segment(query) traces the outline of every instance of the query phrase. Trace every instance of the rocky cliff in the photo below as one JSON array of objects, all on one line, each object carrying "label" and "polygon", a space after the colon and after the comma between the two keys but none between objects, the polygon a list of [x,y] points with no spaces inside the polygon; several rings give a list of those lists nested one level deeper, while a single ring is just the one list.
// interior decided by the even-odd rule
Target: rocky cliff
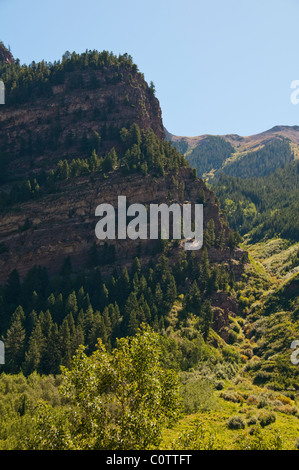
[{"label": "rocky cliff", "polygon": [[[0,148],[2,152],[2,167],[6,169],[2,184],[2,195],[9,192],[15,183],[36,174],[47,175],[60,161],[88,157],[94,148],[99,156],[115,147],[120,158],[119,165],[107,172],[94,171],[78,176],[71,175],[57,180],[53,186],[26,200],[9,199],[10,204],[2,204],[0,232],[0,283],[4,284],[13,270],[17,270],[22,280],[33,266],[45,266],[50,276],[60,273],[67,260],[75,274],[99,267],[104,277],[131,265],[137,255],[143,266],[155,262],[161,254],[161,242],[149,240],[115,240],[101,241],[96,238],[95,227],[98,220],[94,211],[100,203],[108,203],[116,207],[118,195],[126,196],[128,204],[138,203],[148,206],[152,203],[204,204],[204,223],[205,235],[213,223],[213,240],[207,244],[210,262],[225,268],[228,273],[233,273],[236,280],[241,278],[247,258],[246,252],[229,244],[230,231],[221,213],[216,197],[185,163],[181,166],[181,154],[172,154],[171,146],[166,142],[161,110],[152,88],[147,85],[143,76],[126,56],[118,60],[113,56],[92,52],[82,56],[66,56],[60,65],[33,64],[26,68],[19,68],[18,64],[6,64],[0,74],[7,83],[7,104],[0,109]],[[226,296],[224,300],[218,296],[215,300],[215,323],[220,331],[232,309]],[[182,241],[171,241],[167,249],[167,258],[172,263],[178,261],[185,252]],[[136,123],[143,133],[143,144],[140,144],[140,136],[137,132],[132,143],[132,133],[127,134],[126,149],[119,131]],[[193,251],[195,262],[201,258],[203,250]],[[149,171],[141,163],[146,157]],[[28,76],[32,80],[28,86]],[[17,79],[13,81],[14,71]]]},{"label": "rocky cliff", "polygon": [[146,82],[143,75],[132,62],[130,57],[124,56],[119,58],[104,52],[100,54],[93,50],[80,56],[75,54],[65,55],[61,63],[56,65],[41,63],[21,67],[17,64],[6,64],[0,68],[0,75],[6,86],[6,105],[0,108],[0,145],[1,159],[5,161],[7,180],[12,181],[33,171],[50,169],[62,158],[72,158],[87,155],[96,144],[100,154],[112,148],[120,146],[119,133],[121,128],[136,123],[142,129],[152,129],[160,140],[165,138],[161,109],[153,90]]},{"label": "rocky cliff", "polygon": [[[229,231],[219,213],[219,208],[214,195],[200,179],[194,179],[192,172],[189,168],[183,168],[176,174],[167,174],[163,177],[156,179],[149,175],[141,177],[140,174],[131,174],[124,177],[121,171],[116,171],[107,178],[100,175],[94,175],[75,178],[59,183],[55,194],[47,194],[36,200],[28,201],[13,207],[1,216],[0,239],[1,246],[5,248],[0,255],[0,283],[4,282],[11,271],[17,269],[22,278],[34,265],[46,266],[51,274],[57,274],[61,269],[65,259],[69,257],[74,271],[88,268],[91,247],[96,244],[98,249],[99,263],[103,272],[111,273],[114,268],[132,264],[134,257],[138,256],[147,262],[157,254],[157,242],[148,240],[137,241],[128,239],[108,241],[113,250],[113,260],[111,256],[106,263],[107,247],[104,241],[96,240],[95,227],[99,218],[95,216],[95,208],[102,203],[108,203],[117,209],[117,199],[119,195],[126,196],[128,204],[139,203],[144,205],[165,203],[169,205],[174,202],[182,203],[188,201],[194,203],[198,201],[203,190],[205,195],[204,212],[204,225],[207,226],[209,220],[213,219],[215,226],[215,234],[216,240],[222,231],[227,239]],[[227,263],[235,270],[237,278],[240,274],[240,260],[244,252],[237,249],[233,251],[225,246],[221,248],[211,247],[209,251],[212,262]],[[176,244],[170,254],[174,260],[178,258],[179,254],[185,248]],[[201,256],[201,250],[193,252],[197,258]]]}]

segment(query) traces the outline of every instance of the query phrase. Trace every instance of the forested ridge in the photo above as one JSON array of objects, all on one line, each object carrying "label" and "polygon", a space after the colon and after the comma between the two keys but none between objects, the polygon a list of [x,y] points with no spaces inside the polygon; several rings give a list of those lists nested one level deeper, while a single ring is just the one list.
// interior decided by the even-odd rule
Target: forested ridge
[{"label": "forested ridge", "polygon": [[294,160],[294,155],[291,149],[289,139],[280,138],[267,143],[261,148],[257,150],[248,152],[224,166],[220,171],[228,175],[243,178],[257,178],[269,175],[279,168],[283,168],[287,164]]},{"label": "forested ridge", "polygon": [[[111,52],[107,51],[99,52],[95,50],[91,51],[87,51],[81,54],[74,52],[65,52],[61,60],[50,63],[43,61],[37,63],[34,61],[30,64],[21,64],[19,58],[12,62],[7,62],[3,61],[0,65],[0,77],[5,82],[6,96],[6,105],[16,105],[24,103],[34,97],[47,97],[52,96],[53,92],[52,86],[64,83],[67,73],[74,72],[69,83],[69,88],[83,87],[83,80],[80,71],[89,70],[106,70],[114,73],[111,79],[107,73],[107,79],[114,83],[122,79],[122,68],[134,73],[140,73],[137,66],[130,55],[126,54],[117,56]],[[89,85],[90,87],[101,86],[93,75]]]},{"label": "forested ridge", "polygon": [[253,242],[260,240],[278,236],[294,242],[298,241],[299,233],[298,218],[293,215],[298,213],[299,205],[299,192],[298,183],[299,167],[298,160],[287,164],[282,168],[267,176],[251,178],[238,178],[229,176],[222,174],[217,183],[213,187],[227,216],[230,226],[244,235],[248,232]]},{"label": "forested ridge", "polygon": [[187,152],[186,157],[192,168],[196,168],[198,176],[202,177],[203,175],[208,173],[212,170],[217,170],[222,167],[225,162],[231,156],[234,151],[234,147],[230,143],[226,141],[221,137],[217,136],[206,136],[201,143],[189,152]]}]

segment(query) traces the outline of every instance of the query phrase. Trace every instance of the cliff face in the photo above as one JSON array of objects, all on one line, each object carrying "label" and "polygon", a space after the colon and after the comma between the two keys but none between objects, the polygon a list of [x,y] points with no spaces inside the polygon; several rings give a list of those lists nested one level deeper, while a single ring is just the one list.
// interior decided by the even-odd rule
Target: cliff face
[{"label": "cliff face", "polygon": [[[88,267],[91,246],[96,243],[102,272],[108,274],[118,267],[129,266],[133,261],[135,256],[139,256],[146,263],[155,257],[157,242],[149,240],[106,240],[113,248],[114,257],[105,262],[107,253],[104,241],[96,240],[95,227],[99,219],[95,214],[96,206],[102,203],[108,203],[117,209],[117,199],[119,195],[126,196],[128,204],[139,203],[144,205],[165,203],[169,205],[174,202],[182,203],[187,201],[195,203],[203,190],[205,195],[204,212],[204,225],[207,226],[209,220],[213,219],[215,226],[215,236],[218,237],[221,231],[228,236],[228,231],[219,215],[219,208],[213,193],[209,191],[202,180],[194,178],[189,168],[182,168],[177,175],[168,174],[163,177],[156,179],[149,175],[141,178],[140,174],[134,174],[124,177],[121,171],[116,171],[106,179],[99,175],[74,178],[60,183],[55,194],[49,194],[40,199],[27,202],[13,208],[1,217],[0,242],[6,249],[0,256],[0,283],[4,282],[11,271],[16,268],[22,278],[34,265],[46,266],[50,274],[59,273],[65,260],[68,256],[75,271]],[[240,258],[244,252],[239,250],[231,251],[225,245],[221,250],[214,247],[209,250],[212,262],[228,263],[239,278]],[[172,249],[169,257],[175,261],[184,248],[180,246]],[[200,258],[202,250],[192,252]]]},{"label": "cliff face", "polygon": [[[153,203],[159,204],[186,203],[194,204],[204,202],[204,230],[208,229],[209,221],[213,221],[214,239],[223,243],[213,243],[207,248],[210,262],[224,266],[229,273],[233,272],[236,280],[241,278],[247,254],[242,250],[229,248],[228,243],[230,231],[221,216],[218,201],[202,180],[194,177],[194,172],[186,166],[180,167],[180,159],[173,155],[166,141],[159,102],[141,74],[132,67],[121,63],[94,67],[64,67],[62,75],[57,74],[40,82],[36,79],[38,69],[44,76],[49,72],[42,63],[24,72],[35,78],[34,86],[30,88],[21,83],[15,90],[11,80],[7,104],[0,109],[0,147],[6,168],[4,183],[1,188],[3,192],[10,191],[15,181],[22,183],[35,174],[43,174],[56,167],[58,161],[89,157],[94,144],[97,146],[97,154],[101,156],[114,146],[120,158],[118,168],[107,173],[95,171],[84,175],[55,180],[55,185],[49,190],[44,190],[26,202],[2,204],[0,231],[0,284],[4,284],[12,271],[16,268],[22,280],[33,266],[45,266],[50,276],[60,272],[66,260],[70,261],[73,272],[80,273],[98,266],[103,276],[122,270],[125,266],[129,268],[137,255],[143,266],[156,261],[161,254],[161,242],[153,240],[113,240],[101,241],[96,238],[95,229],[98,219],[95,215],[95,208],[102,203],[108,203],[117,208],[118,196],[126,196],[128,205],[138,203],[147,206]],[[157,140],[145,138],[147,144],[140,153],[139,136],[135,135],[135,143],[127,142],[131,149],[129,157],[124,142],[120,137],[120,130],[124,127],[129,128],[135,122],[142,131],[153,130]],[[178,261],[184,252],[183,241],[169,243],[167,256],[170,263]],[[216,329],[222,330],[224,319],[226,325],[231,307],[227,299],[217,298],[213,302],[219,311],[223,306],[224,316]],[[169,159],[172,164],[158,175],[155,170],[159,158]],[[140,160],[146,157],[152,165],[148,171],[140,172]],[[192,252],[196,262],[202,257],[203,249]],[[134,163],[126,167],[126,159],[131,158]],[[219,316],[215,315],[216,324]]]},{"label": "cliff face", "polygon": [[10,50],[6,48],[2,42],[0,42],[0,62],[8,64],[9,63],[13,63],[14,61],[13,55],[11,54]]},{"label": "cliff face", "polygon": [[0,151],[6,158],[7,172],[11,181],[32,171],[48,170],[54,166],[58,160],[86,156],[91,150],[94,131],[100,136],[100,144],[99,153],[103,153],[114,147],[119,148],[119,133],[121,128],[136,123],[142,129],[152,129],[160,140],[165,138],[160,105],[152,90],[145,81],[142,74],[132,70],[124,65],[111,65],[98,69],[89,68],[69,71],[65,70],[62,76],[48,81],[37,82],[31,93],[23,84],[17,95],[12,88],[11,95],[21,99],[7,99],[7,105],[0,108]]}]

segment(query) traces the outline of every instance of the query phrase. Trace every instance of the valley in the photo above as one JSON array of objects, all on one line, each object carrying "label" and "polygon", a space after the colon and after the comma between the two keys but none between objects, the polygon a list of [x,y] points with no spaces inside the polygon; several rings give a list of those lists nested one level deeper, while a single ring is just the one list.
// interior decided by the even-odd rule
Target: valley
[{"label": "valley", "polygon": [[[66,53],[55,65],[42,62],[22,66],[2,47],[0,58],[0,76],[6,84],[6,104],[0,112],[0,161],[1,175],[0,198],[0,335],[5,347],[5,364],[0,366],[0,450],[62,449],[97,449],[270,450],[299,448],[299,394],[298,365],[291,363],[292,342],[299,339],[299,290],[298,161],[299,127],[279,126],[255,136],[217,136],[179,137],[171,135],[163,126],[162,112],[154,91],[128,55],[119,56],[106,52]],[[151,204],[203,204],[203,247],[199,250],[184,250],[184,238],[98,240],[95,233],[97,205],[105,203],[117,209],[118,196],[126,196],[128,204],[141,204],[148,209]]]}]

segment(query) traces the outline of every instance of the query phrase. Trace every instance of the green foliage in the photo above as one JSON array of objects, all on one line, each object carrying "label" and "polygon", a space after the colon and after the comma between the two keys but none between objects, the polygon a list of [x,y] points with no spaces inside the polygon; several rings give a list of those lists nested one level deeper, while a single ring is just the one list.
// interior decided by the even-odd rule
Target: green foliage
[{"label": "green foliage", "polygon": [[[141,323],[148,323],[155,331],[164,332],[171,326],[171,311],[180,305],[177,315],[177,326],[180,332],[177,354],[173,356],[169,353],[167,359],[171,367],[186,370],[196,364],[201,357],[212,330],[213,312],[208,296],[220,289],[229,289],[227,269],[220,269],[209,262],[207,249],[203,250],[200,262],[195,262],[194,256],[190,253],[171,266],[164,252],[160,255],[156,255],[157,263],[154,270],[151,265],[145,268],[136,257],[130,270],[115,271],[103,280],[99,268],[114,261],[115,253],[111,244],[100,246],[95,244],[90,248],[87,264],[88,269],[85,273],[73,274],[71,258],[63,259],[60,274],[50,279],[45,268],[35,267],[29,271],[21,283],[17,270],[13,271],[9,277],[6,285],[1,287],[1,316],[0,335],[6,346],[6,363],[3,370],[13,373],[21,370],[27,375],[34,371],[56,374],[59,370],[60,365],[70,364],[71,358],[80,344],[85,345],[90,353],[94,350],[97,339],[101,338],[108,350],[114,347],[117,338],[135,334]],[[229,349],[223,348],[223,354],[235,361]],[[177,303],[179,295],[185,291],[184,300]]]},{"label": "green foliage", "polygon": [[242,235],[249,233],[252,242],[279,237],[295,242],[298,240],[299,232],[298,219],[293,216],[299,211],[298,203],[299,199],[298,188],[299,163],[297,162],[288,163],[284,168],[276,170],[275,173],[262,177],[244,179],[221,175],[218,182],[212,186],[218,197],[223,208],[226,212],[228,221],[231,227]]},{"label": "green foliage", "polygon": [[203,411],[207,411],[215,406],[215,399],[213,394],[214,390],[212,384],[208,380],[201,378],[194,378],[187,381],[183,386],[181,391],[183,402],[184,410],[186,414],[191,414],[195,413],[200,410]]},{"label": "green foliage", "polygon": [[186,154],[186,158],[188,161],[191,167],[196,169],[199,177],[201,177],[212,170],[216,170],[222,167],[223,163],[229,158],[234,151],[234,149],[231,144],[225,141],[222,137],[216,136],[208,136],[198,144],[191,152]]},{"label": "green foliage", "polygon": [[0,209],[5,210],[10,205],[40,197],[48,192],[53,192],[59,188],[59,182],[73,178],[96,173],[105,176],[120,168],[125,174],[136,172],[146,175],[150,173],[154,176],[159,177],[164,176],[167,171],[176,173],[181,166],[187,165],[186,159],[168,142],[160,141],[152,130],[142,131],[136,123],[127,128],[122,128],[114,138],[119,141],[120,151],[116,152],[115,146],[103,154],[100,149],[101,136],[95,130],[90,138],[84,145],[83,153],[89,152],[89,156],[82,158],[62,159],[57,162],[56,167],[49,171],[33,175],[24,181],[13,185],[10,192],[4,191],[0,192]]},{"label": "green foliage", "polygon": [[269,437],[265,436],[259,427],[255,427],[250,434],[244,432],[237,438],[236,443],[236,450],[253,450],[257,451],[282,450],[283,446],[283,440],[280,432],[273,432]]},{"label": "green foliage", "polygon": [[[0,63],[0,76],[6,86],[6,99],[7,105],[18,104],[26,102],[36,96],[52,96],[52,86],[65,83],[68,89],[98,87],[101,86],[94,73],[90,75],[90,79],[86,83],[83,77],[83,72],[88,69],[90,72],[100,70],[106,70],[109,66],[110,72],[107,82],[114,83],[121,82],[125,72],[135,75],[139,72],[130,55],[126,54],[117,56],[112,53],[107,51],[99,52],[95,50],[91,51],[87,50],[81,54],[67,52],[63,55],[62,60],[49,63],[42,61],[38,63],[33,62],[29,65],[21,65],[19,59],[11,63]],[[70,76],[69,72],[74,72]]]},{"label": "green foliage", "polygon": [[153,448],[161,442],[163,427],[171,425],[178,419],[180,412],[179,383],[175,373],[166,370],[162,367],[160,355],[158,336],[147,327],[142,327],[134,337],[119,340],[116,348],[109,353],[100,340],[95,352],[89,357],[80,346],[73,360],[71,369],[63,368],[61,392],[73,405],[73,411],[67,414],[67,420],[58,419],[52,409],[42,405],[37,417],[37,427],[33,447],[37,449],[91,449],[136,450]]},{"label": "green foliage", "polygon": [[244,420],[241,416],[233,416],[228,420],[227,425],[229,429],[244,429],[246,424]]},{"label": "green foliage", "polygon": [[14,375],[2,373],[0,376],[0,450],[27,450],[29,447],[29,441],[34,432],[34,425],[32,417],[39,400],[46,400],[54,407],[59,407],[62,403],[62,399],[58,389],[61,380],[52,376],[40,376],[35,373],[31,374],[27,378],[21,373]]},{"label": "green foliage", "polygon": [[206,429],[205,425],[198,418],[194,423],[191,428],[183,432],[173,441],[172,446],[172,450],[217,450],[217,444],[216,435],[210,431]]},{"label": "green foliage", "polygon": [[227,175],[242,178],[246,178],[263,177],[275,172],[279,168],[283,168],[288,163],[295,159],[289,144],[289,140],[287,139],[280,138],[266,144],[260,149],[246,154],[237,159],[230,162],[221,169]]},{"label": "green foliage", "polygon": [[132,124],[129,129],[123,128],[120,133],[122,143],[123,143],[125,153],[124,160],[125,169],[127,172],[138,171],[146,174],[148,171],[157,176],[163,176],[166,171],[173,171],[177,172],[181,166],[186,166],[187,163],[182,154],[178,152],[170,142],[159,140],[153,131],[142,132],[137,124]]}]

